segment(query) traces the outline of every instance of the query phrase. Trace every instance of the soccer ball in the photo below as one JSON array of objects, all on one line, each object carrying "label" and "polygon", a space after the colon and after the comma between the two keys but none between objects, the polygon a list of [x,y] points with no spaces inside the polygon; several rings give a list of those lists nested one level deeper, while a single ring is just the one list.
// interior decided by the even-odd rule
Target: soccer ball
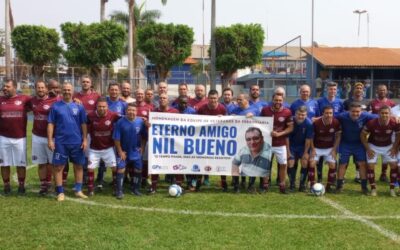
[{"label": "soccer ball", "polygon": [[177,197],[181,196],[182,192],[182,188],[178,185],[174,184],[169,187],[168,192],[171,197]]},{"label": "soccer ball", "polygon": [[319,183],[315,183],[312,187],[311,192],[312,190],[312,193],[316,196],[320,196],[324,195],[325,192],[325,188],[323,184]]}]

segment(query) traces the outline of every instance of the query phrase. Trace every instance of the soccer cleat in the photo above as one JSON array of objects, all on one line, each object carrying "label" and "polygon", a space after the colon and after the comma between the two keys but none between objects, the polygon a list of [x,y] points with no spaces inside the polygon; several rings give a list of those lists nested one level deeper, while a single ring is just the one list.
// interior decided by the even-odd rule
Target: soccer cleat
[{"label": "soccer cleat", "polygon": [[56,198],[58,202],[59,201],[60,202],[65,200],[65,196],[64,193],[59,193]]},{"label": "soccer cleat", "polygon": [[359,183],[361,183],[361,179],[356,177],[354,178],[354,182]]},{"label": "soccer cleat", "polygon": [[[131,191],[132,194],[136,196],[142,196],[142,194],[139,190],[135,189]],[[155,191],[154,192],[155,194]]]},{"label": "soccer cleat", "polygon": [[75,192],[75,197],[83,199],[87,199],[89,197],[87,196],[81,191],[78,192]]},{"label": "soccer cleat", "polygon": [[390,189],[390,196],[393,197],[397,197],[397,195],[394,189]]},{"label": "soccer cleat", "polygon": [[89,197],[94,196],[94,191],[89,191],[88,194],[88,196],[91,196]]},{"label": "soccer cleat", "polygon": [[252,186],[249,186],[247,190],[247,192],[251,194],[255,194],[256,193],[256,189]]},{"label": "soccer cleat", "polygon": [[291,192],[295,192],[295,186],[294,185],[290,185],[289,190]]},{"label": "soccer cleat", "polygon": [[377,195],[377,190],[375,189],[371,189],[370,195],[373,197],[376,197]]},{"label": "soccer cleat", "polygon": [[305,185],[300,185],[299,188],[299,192],[305,192],[306,190],[306,189]]},{"label": "soccer cleat", "polygon": [[325,188],[326,192],[329,193],[333,193],[333,191],[330,184],[327,184]]},{"label": "soccer cleat", "polygon": [[246,183],[247,182],[241,181],[240,185],[242,189],[245,189]]},{"label": "soccer cleat", "polygon": [[263,187],[259,188],[259,193],[261,194],[265,194],[267,191],[267,189]]},{"label": "soccer cleat", "polygon": [[[151,188],[149,189],[148,190],[148,194],[151,195],[156,194],[156,190],[152,188]],[[132,190],[132,194],[134,191],[135,190]]]},{"label": "soccer cleat", "polygon": [[103,190],[103,185],[104,184],[100,183],[96,186],[96,191],[98,192],[102,192]]},{"label": "soccer cleat", "polygon": [[48,189],[42,189],[39,191],[39,195],[41,196],[44,196],[48,194]]},{"label": "soccer cleat", "polygon": [[123,199],[124,195],[122,191],[116,193],[116,198],[120,200]]},{"label": "soccer cleat", "polygon": [[363,188],[365,189],[362,189],[362,194],[364,195],[368,195],[369,194],[369,190],[367,188]]},{"label": "soccer cleat", "polygon": [[19,186],[18,189],[18,195],[25,195],[26,193],[25,187],[23,186]]},{"label": "soccer cleat", "polygon": [[339,194],[343,192],[343,188],[341,187],[337,187],[335,191],[336,194]]},{"label": "soccer cleat", "polygon": [[236,193],[240,193],[240,191],[239,187],[236,186],[233,188],[233,192]]}]

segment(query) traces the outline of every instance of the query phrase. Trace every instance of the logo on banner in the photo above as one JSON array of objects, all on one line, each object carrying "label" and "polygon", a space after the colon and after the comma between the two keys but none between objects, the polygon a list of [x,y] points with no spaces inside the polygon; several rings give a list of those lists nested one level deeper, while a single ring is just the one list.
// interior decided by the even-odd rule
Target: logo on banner
[{"label": "logo on banner", "polygon": [[192,166],[192,172],[200,172],[200,169],[198,165],[196,164]]},{"label": "logo on banner", "polygon": [[205,166],[204,169],[206,172],[210,172],[212,169],[212,167],[210,166]]},{"label": "logo on banner", "polygon": [[216,168],[216,172],[223,172],[227,171],[227,167],[221,166],[217,166]]},{"label": "logo on banner", "polygon": [[182,170],[187,169],[187,167],[183,165],[179,164],[178,165],[174,165],[173,168],[173,170],[177,171],[178,170]]},{"label": "logo on banner", "polygon": [[77,109],[79,108],[73,108],[72,111],[74,115],[77,115],[79,110]]},{"label": "logo on banner", "polygon": [[165,166],[156,165],[152,165],[152,169],[157,170],[165,170],[169,168]]}]

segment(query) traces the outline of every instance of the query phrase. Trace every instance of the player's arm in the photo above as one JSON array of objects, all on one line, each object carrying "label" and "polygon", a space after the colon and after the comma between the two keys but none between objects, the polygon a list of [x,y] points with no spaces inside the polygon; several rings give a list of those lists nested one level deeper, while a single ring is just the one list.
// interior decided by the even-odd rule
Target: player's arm
[{"label": "player's arm", "polygon": [[389,152],[391,157],[396,157],[396,156],[398,152],[398,148],[400,141],[400,132],[396,132],[395,135],[395,141],[392,145],[392,147]]},{"label": "player's arm", "polygon": [[335,142],[331,153],[334,158],[336,158],[336,153],[340,143],[341,137],[342,132],[341,131],[337,131],[339,132],[336,132],[335,137]]},{"label": "player's arm", "polygon": [[115,147],[119,156],[122,160],[126,160],[126,152],[122,150],[121,144],[119,140],[114,140]]},{"label": "player's arm", "polygon": [[83,151],[84,150],[85,151],[87,147],[87,125],[86,123],[82,123],[81,125],[82,135],[83,138],[81,147]]},{"label": "player's arm", "polygon": [[303,154],[302,159],[307,160],[309,159],[309,152],[311,148],[312,140],[311,138],[307,138],[305,141],[305,145]]},{"label": "player's arm", "polygon": [[367,155],[369,159],[373,158],[375,154],[373,150],[371,150],[370,146],[369,148],[368,139],[369,132],[364,128],[361,133],[360,135],[360,139],[365,149],[366,149]]},{"label": "player's arm", "polygon": [[51,151],[54,151],[55,147],[53,139],[54,131],[54,124],[52,123],[48,123],[47,128],[48,147]]}]

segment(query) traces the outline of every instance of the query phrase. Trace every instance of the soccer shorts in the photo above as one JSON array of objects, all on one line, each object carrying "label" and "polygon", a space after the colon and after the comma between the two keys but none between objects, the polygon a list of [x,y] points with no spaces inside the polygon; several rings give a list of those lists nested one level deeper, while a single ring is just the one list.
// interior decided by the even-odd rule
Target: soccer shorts
[{"label": "soccer shorts", "polygon": [[340,144],[339,149],[339,164],[348,164],[350,159],[350,156],[353,156],[355,162],[365,162],[366,160],[366,152],[364,146],[361,144]]},{"label": "soccer shorts", "polygon": [[43,137],[32,134],[32,153],[31,160],[32,158],[32,163],[37,164],[47,164],[52,162],[53,157],[53,153],[48,147],[48,141],[46,137]]},{"label": "soccer shorts", "polygon": [[137,169],[140,170],[141,170],[143,165],[142,160],[141,158],[138,158],[136,159],[127,160],[126,163],[126,167],[128,168],[132,168],[132,167]]},{"label": "soccer shorts", "polygon": [[85,155],[82,149],[81,148],[81,144],[59,144],[55,143],[55,149],[53,155],[53,163],[55,166],[64,165],[68,162],[68,157],[72,163],[77,164],[83,166],[86,162]]},{"label": "soccer shorts", "polygon": [[101,159],[104,161],[106,167],[115,167],[116,165],[116,157],[115,152],[113,147],[112,147],[105,149],[101,150],[89,149],[88,152],[88,169],[94,169],[98,167]]},{"label": "soccer shorts", "polygon": [[26,138],[12,138],[1,136],[0,137],[0,166],[11,166],[26,167],[27,157]]},{"label": "soccer shorts", "polygon": [[277,147],[272,146],[272,152],[276,157],[278,164],[287,164],[287,150],[286,146],[275,146]]},{"label": "soccer shorts", "polygon": [[382,157],[382,162],[390,163],[393,162],[397,162],[397,157],[391,157],[389,154],[389,152],[392,147],[392,145],[382,147],[373,145],[374,144],[368,143],[369,147],[370,145],[371,150],[375,152],[375,154],[373,158],[369,159],[367,155],[367,163],[376,163],[379,155],[383,156]]},{"label": "soccer shorts", "polygon": [[316,154],[313,160],[318,162],[322,156],[325,162],[334,163],[336,162],[336,159],[333,158],[331,154],[333,148],[322,149],[316,148],[315,147]]},{"label": "soccer shorts", "polygon": [[304,153],[304,147],[290,147],[290,153],[293,158],[291,159],[293,160],[297,159],[301,159]]}]

